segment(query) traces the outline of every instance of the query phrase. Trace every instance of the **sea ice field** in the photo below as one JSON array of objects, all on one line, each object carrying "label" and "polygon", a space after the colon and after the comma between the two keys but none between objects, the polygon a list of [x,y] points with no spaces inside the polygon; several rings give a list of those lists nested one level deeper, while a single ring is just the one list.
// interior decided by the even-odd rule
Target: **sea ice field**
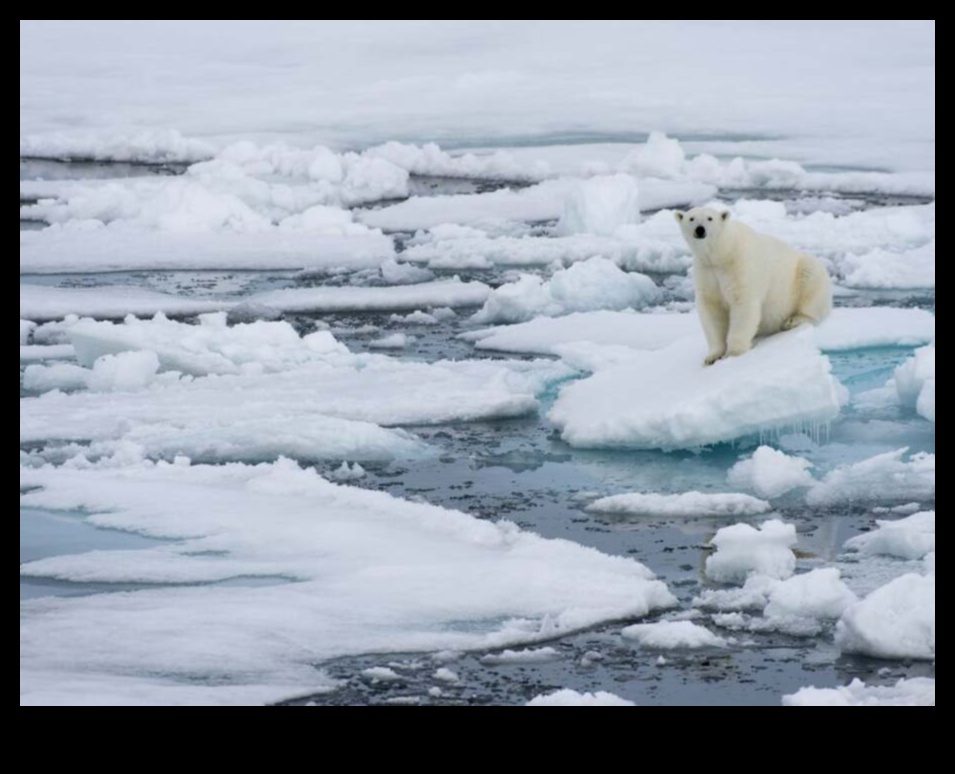
[{"label": "sea ice field", "polygon": [[[935,22],[369,21],[20,21],[20,705],[515,706],[935,706]],[[833,282],[835,309],[826,322],[760,340],[750,353],[703,367],[707,346],[694,309],[692,259],[673,212],[708,204],[824,260]]]}]

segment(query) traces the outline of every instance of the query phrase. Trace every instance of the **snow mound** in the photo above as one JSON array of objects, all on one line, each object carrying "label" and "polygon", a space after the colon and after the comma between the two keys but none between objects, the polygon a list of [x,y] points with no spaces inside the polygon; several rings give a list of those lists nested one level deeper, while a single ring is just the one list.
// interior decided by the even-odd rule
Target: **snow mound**
[{"label": "snow mound", "polygon": [[829,506],[843,503],[895,501],[905,502],[918,501],[935,501],[935,455],[923,453],[912,454],[908,461],[903,460],[909,449],[905,448],[876,456],[857,463],[839,467],[831,472],[811,489],[807,496],[807,502],[814,506]]},{"label": "snow mound", "polygon": [[491,293],[484,306],[472,319],[478,324],[499,323],[519,323],[541,316],[552,317],[595,309],[638,309],[657,302],[662,294],[652,280],[644,274],[624,272],[613,262],[604,258],[593,258],[585,262],[575,264],[568,269],[556,271],[548,282],[535,275],[524,275],[517,282],[504,285]]},{"label": "snow mound", "polygon": [[630,175],[619,174],[611,176],[599,176],[582,181],[570,191],[565,204],[564,212],[557,226],[558,232],[564,235],[581,234],[592,234],[602,236],[614,236],[622,226],[638,225],[640,221],[640,199],[638,181]]},{"label": "snow mound", "polygon": [[[21,469],[22,506],[83,512],[92,526],[129,531],[164,540],[153,548],[60,556],[21,565],[21,574],[81,581],[154,584],[151,588],[119,594],[50,598],[20,604],[20,703],[132,702],[178,703],[183,685],[195,688],[194,700],[216,703],[277,700],[326,686],[313,664],[346,654],[516,647],[621,618],[642,616],[676,602],[665,586],[637,561],[602,554],[566,541],[546,540],[506,523],[492,524],[455,511],[400,500],[386,494],[334,485],[288,461],[258,466],[190,466],[182,461],[98,470]],[[244,577],[285,580],[255,587],[193,586],[189,584]],[[96,692],[75,690],[80,681],[96,681]]]},{"label": "snow mound", "polygon": [[792,549],[797,543],[795,526],[771,519],[756,528],[746,524],[738,524],[719,530],[710,543],[717,551],[706,559],[706,576],[717,583],[743,583],[751,573],[781,580],[791,577],[795,569],[796,559]]},{"label": "snow mound", "polygon": [[698,492],[689,492],[676,495],[646,494],[625,494],[603,498],[588,506],[587,510],[591,512],[613,514],[712,517],[729,516],[740,517],[764,514],[771,510],[769,503],[746,495],[736,494],[705,494]]},{"label": "snow mound", "polygon": [[210,158],[214,153],[214,147],[200,140],[184,137],[177,129],[162,130],[146,130],[133,134],[104,134],[99,136],[88,133],[66,132],[21,136],[19,149],[20,157],[54,159],[145,162],[151,163],[192,162]]},{"label": "snow mound", "polygon": [[895,557],[906,560],[924,559],[930,554],[934,554],[936,545],[935,528],[935,511],[918,513],[898,521],[879,521],[877,530],[857,536],[846,542],[845,547],[865,555],[881,555]]},{"label": "snow mound", "polygon": [[633,707],[637,705],[632,702],[628,701],[607,692],[585,693],[582,694],[571,690],[563,690],[550,694],[538,696],[525,706],[534,707]]},{"label": "snow mound", "polygon": [[831,375],[830,361],[816,350],[811,330],[800,330],[766,339],[743,357],[726,359],[707,369],[702,364],[706,349],[702,340],[689,339],[654,353],[636,353],[631,363],[602,370],[586,380],[564,387],[549,416],[567,443],[580,448],[674,449],[703,447],[777,429],[820,425],[837,417],[844,398],[844,389]]},{"label": "snow mound", "polygon": [[792,577],[777,584],[770,591],[764,615],[770,618],[790,618],[838,620],[848,607],[859,600],[841,579],[840,571],[835,568],[823,568]]},{"label": "snow mound", "polygon": [[920,415],[935,423],[935,346],[934,342],[929,346],[916,350],[915,356],[897,369],[894,375],[894,383],[901,403],[905,406],[916,409]]},{"label": "snow mound", "polygon": [[935,574],[925,575],[909,574],[898,578],[873,592],[847,610],[837,625],[836,643],[844,652],[857,653],[883,659],[908,659],[935,660]]},{"label": "snow mound", "polygon": [[657,650],[689,650],[709,648],[723,648],[727,646],[727,641],[703,627],[688,621],[664,622],[652,624],[640,624],[626,628],[621,632],[624,638],[638,642],[642,648]]},{"label": "snow mound", "polygon": [[792,695],[784,697],[783,706],[796,707],[889,707],[935,706],[935,678],[916,678],[907,680],[901,679],[893,686],[870,686],[857,679],[847,686],[833,689],[804,688]]},{"label": "snow mound", "polygon": [[20,346],[23,347],[29,344],[30,337],[33,331],[36,327],[36,323],[20,319]]},{"label": "snow mound", "polygon": [[814,465],[802,457],[793,457],[767,446],[761,446],[751,457],[738,463],[729,471],[728,480],[732,485],[750,489],[762,497],[771,499],[779,497],[796,488],[811,486],[815,481],[809,471]]},{"label": "snow mound", "polygon": [[840,267],[844,275],[842,282],[848,287],[859,288],[894,289],[935,289],[935,271],[936,247],[933,238],[929,243],[913,250],[898,252],[877,249],[862,255],[849,255],[844,258]]}]

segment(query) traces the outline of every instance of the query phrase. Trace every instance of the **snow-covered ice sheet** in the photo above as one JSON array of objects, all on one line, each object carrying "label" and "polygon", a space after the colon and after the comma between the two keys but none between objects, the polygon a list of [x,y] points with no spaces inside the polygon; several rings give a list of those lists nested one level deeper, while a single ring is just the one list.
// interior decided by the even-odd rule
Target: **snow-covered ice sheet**
[{"label": "snow-covered ice sheet", "polygon": [[54,345],[50,346],[38,345],[33,345],[21,346],[19,354],[20,363],[29,362],[36,362],[71,359],[75,357],[75,351],[71,344],[65,345]]},{"label": "snow-covered ice sheet", "polygon": [[796,488],[811,486],[815,481],[809,471],[814,465],[804,458],[791,456],[767,446],[761,446],[748,458],[739,462],[729,471],[728,478],[730,484],[750,489],[760,496],[772,499],[779,497]]},{"label": "snow-covered ice sheet", "polygon": [[572,690],[566,689],[549,694],[537,696],[525,706],[534,707],[632,707],[637,705],[608,692],[580,693]]},{"label": "snow-covered ice sheet", "polygon": [[[812,147],[811,162],[908,171],[934,171],[934,23],[888,21],[800,22],[758,21],[401,21],[164,21],[147,23],[134,21],[24,21],[20,23],[21,154],[194,159],[205,148],[182,146],[175,135],[136,141],[139,133],[177,127],[186,136],[221,146],[239,136],[282,137],[303,146],[323,142],[362,146],[397,138],[456,138],[459,142],[503,145],[510,138],[580,136],[581,115],[597,139],[631,134],[635,127],[657,128],[672,134],[706,131],[755,141],[778,137],[766,158]],[[763,63],[781,59],[789,62],[786,80]],[[728,83],[748,100],[726,99]],[[591,52],[587,68],[581,68],[581,51]],[[892,57],[872,58],[871,51],[891,51]],[[166,77],[156,79],[157,56]]]},{"label": "snow-covered ice sheet", "polygon": [[87,229],[53,226],[40,231],[20,232],[20,274],[94,273],[133,270],[326,270],[374,268],[396,255],[391,238],[373,232],[361,237],[288,232],[241,232],[190,233],[99,228]]},{"label": "snow-covered ice sheet", "polygon": [[935,239],[929,243],[911,251],[895,252],[878,249],[861,256],[848,255],[842,262],[841,268],[844,274],[843,282],[847,287],[862,288],[893,289],[912,289],[935,288]]},{"label": "snow-covered ice sheet", "polygon": [[[222,314],[204,317],[199,327],[158,318],[151,321],[127,320],[123,325],[81,320],[68,329],[83,367],[67,364],[27,367],[23,387],[45,394],[20,400],[20,442],[51,440],[93,442],[94,454],[113,454],[130,443],[149,456],[169,458],[181,454],[204,460],[264,460],[284,454],[310,459],[378,460],[421,455],[424,446],[409,434],[379,428],[520,416],[537,410],[537,394],[573,373],[562,364],[550,362],[478,361],[415,363],[372,354],[354,355],[325,331],[300,338],[286,322],[225,326]],[[67,394],[55,390],[84,390]]]},{"label": "snow-covered ice sheet", "polygon": [[588,506],[587,511],[598,513],[652,516],[705,517],[731,516],[740,517],[764,514],[772,510],[769,503],[747,495],[735,494],[706,494],[698,492],[688,492],[676,495],[644,494],[623,494],[600,499]]},{"label": "snow-covered ice sheet", "polygon": [[661,293],[652,279],[643,274],[623,272],[614,262],[604,258],[594,258],[555,272],[548,281],[534,275],[524,275],[516,282],[505,284],[491,293],[481,310],[471,320],[479,324],[521,323],[541,316],[553,317],[596,309],[640,309],[659,301]]},{"label": "snow-covered ice sheet", "polygon": [[[463,333],[462,338],[476,342],[477,349],[533,354],[560,354],[561,347],[575,343],[621,346],[639,350],[658,350],[690,336],[703,337],[699,321],[695,314],[661,314],[603,311],[577,313],[554,319],[536,319],[526,323]],[[824,351],[837,351],[885,346],[915,346],[935,341],[935,315],[925,310],[882,307],[836,309],[823,325],[814,330],[816,344]]]},{"label": "snow-covered ice sheet", "polygon": [[826,506],[844,503],[935,501],[935,454],[917,453],[904,460],[909,449],[904,448],[867,459],[857,463],[840,466],[829,473],[808,492],[807,501],[812,506]]},{"label": "snow-covered ice sheet", "polygon": [[[154,548],[54,557],[21,566],[21,572],[33,576],[156,584],[185,584],[238,577],[285,578],[286,582],[255,588],[164,586],[135,592],[26,602],[20,606],[20,704],[179,702],[178,687],[191,685],[195,703],[237,703],[274,700],[328,685],[313,665],[336,656],[377,651],[461,649],[515,645],[625,617],[640,617],[676,601],[650,571],[633,560],[607,556],[569,542],[545,540],[506,523],[494,524],[441,508],[402,501],[385,494],[335,486],[289,461],[255,467],[148,464],[103,470],[21,469],[21,489],[38,487],[20,498],[25,506],[88,513],[87,520],[96,526],[137,532],[167,541]],[[84,679],[94,681],[96,692],[75,689]]]},{"label": "snow-covered ice sheet", "polygon": [[268,291],[237,300],[233,298],[193,298],[122,286],[108,286],[92,288],[64,288],[25,284],[20,284],[20,313],[38,321],[61,319],[69,315],[114,319],[132,315],[150,317],[158,313],[170,315],[194,315],[231,309],[242,304],[256,304],[279,312],[302,313],[322,313],[352,311],[413,311],[431,307],[476,307],[482,304],[490,292],[489,287],[479,282],[464,282],[454,279],[392,287],[328,287],[296,288]]},{"label": "snow-covered ice sheet", "polygon": [[895,685],[883,686],[868,685],[857,679],[847,686],[833,689],[804,688],[792,695],[786,696],[783,701],[785,706],[794,707],[809,707],[826,706],[845,707],[849,706],[864,707],[890,707],[935,706],[935,678],[914,678],[899,680]]},{"label": "snow-covered ice sheet", "polygon": [[831,375],[830,361],[815,348],[812,330],[802,330],[769,338],[742,357],[728,359],[704,368],[705,342],[691,338],[656,352],[634,353],[630,363],[600,370],[590,378],[565,386],[548,416],[566,442],[578,448],[676,449],[698,448],[772,430],[825,424],[838,416],[845,390]]}]

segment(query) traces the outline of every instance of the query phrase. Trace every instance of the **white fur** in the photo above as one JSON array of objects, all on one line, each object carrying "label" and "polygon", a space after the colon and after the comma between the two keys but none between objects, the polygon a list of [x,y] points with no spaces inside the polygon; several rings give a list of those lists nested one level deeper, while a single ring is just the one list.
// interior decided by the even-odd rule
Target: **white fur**
[{"label": "white fur", "polygon": [[697,208],[676,215],[684,236],[693,253],[697,307],[709,347],[705,363],[709,365],[725,357],[740,355],[750,350],[756,337],[771,335],[807,323],[818,324],[829,315],[832,304],[832,288],[826,268],[821,260],[797,250],[774,238],[757,232],[730,218],[729,214],[709,208]]}]

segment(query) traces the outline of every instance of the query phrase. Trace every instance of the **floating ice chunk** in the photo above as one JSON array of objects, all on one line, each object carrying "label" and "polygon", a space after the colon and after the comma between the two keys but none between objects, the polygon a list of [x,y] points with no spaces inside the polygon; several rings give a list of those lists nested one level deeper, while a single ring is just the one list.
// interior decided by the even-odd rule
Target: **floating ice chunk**
[{"label": "floating ice chunk", "polygon": [[802,457],[791,457],[768,446],[761,446],[751,457],[738,463],[729,471],[728,480],[732,485],[751,489],[759,495],[770,499],[779,497],[796,488],[810,486],[815,482],[809,470],[814,465]]},{"label": "floating ice chunk", "polygon": [[844,651],[888,659],[912,659],[935,660],[935,574],[926,576],[908,574],[891,581],[848,609],[837,625],[836,644]]},{"label": "floating ice chunk", "polygon": [[838,415],[845,396],[844,388],[831,376],[831,363],[814,347],[812,330],[801,330],[765,339],[743,357],[730,358],[706,369],[702,364],[706,349],[702,338],[687,339],[654,353],[641,353],[632,364],[603,370],[586,380],[564,387],[549,416],[568,444],[581,448],[602,448],[663,449],[694,448],[730,441],[770,430],[827,423]]},{"label": "floating ice chunk", "polygon": [[823,351],[835,351],[894,346],[917,346],[935,341],[935,314],[921,309],[882,307],[836,309],[815,331],[817,344]]},{"label": "floating ice chunk", "polygon": [[385,311],[414,310],[433,306],[454,307],[478,306],[484,303],[490,292],[489,286],[479,282],[463,282],[456,278],[412,285],[389,287],[322,287],[285,289],[266,292],[252,297],[252,300],[288,312],[302,313],[358,311]]},{"label": "floating ice chunk", "polygon": [[935,347],[934,341],[931,346],[924,347],[916,351],[915,356],[897,369],[894,375],[894,383],[900,400],[903,405],[917,410],[920,414],[934,423],[935,418]]},{"label": "floating ice chunk", "polygon": [[343,462],[341,467],[331,473],[330,477],[336,481],[342,482],[359,480],[365,477],[366,471],[357,462],[350,466],[347,462]]},{"label": "floating ice chunk", "polygon": [[280,319],[282,315],[280,311],[264,305],[252,302],[242,302],[228,311],[227,322],[230,325],[247,324],[259,321],[272,322]]},{"label": "floating ice chunk", "polygon": [[539,316],[551,317],[594,309],[642,308],[659,300],[660,292],[653,281],[644,274],[624,272],[611,261],[603,258],[593,258],[589,261],[575,264],[566,270],[557,270],[548,282],[534,275],[523,275],[518,282],[506,284],[492,292],[481,311],[472,318],[476,323],[513,323],[526,321]]},{"label": "floating ice chunk", "polygon": [[551,647],[534,649],[517,650],[505,650],[499,653],[489,654],[480,659],[480,663],[485,666],[499,666],[548,663],[560,659],[559,651]]},{"label": "floating ice chunk", "polygon": [[341,236],[268,229],[249,233],[232,231],[182,232],[95,226],[98,221],[80,223],[73,221],[62,226],[55,225],[40,231],[20,232],[20,272],[38,274],[107,272],[139,270],[287,270],[326,271],[334,269],[358,270],[376,268],[384,261],[395,256],[394,241],[379,233],[371,232],[363,236]]},{"label": "floating ice chunk", "polygon": [[435,671],[433,676],[435,680],[448,684],[456,684],[460,682],[460,678],[458,674],[446,667],[442,667]]},{"label": "floating ice chunk", "polygon": [[65,363],[58,363],[50,365],[30,365],[25,368],[23,375],[23,389],[29,392],[46,392],[54,390],[69,391],[85,389],[88,385],[90,370],[73,364]]},{"label": "floating ice chunk", "polygon": [[67,360],[75,358],[75,351],[72,345],[54,345],[50,346],[36,345],[20,346],[19,357],[21,363],[43,361]]},{"label": "floating ice chunk", "polygon": [[403,678],[393,670],[387,667],[374,667],[366,669],[361,672],[362,677],[374,683],[383,683],[400,682]]},{"label": "floating ice chunk", "polygon": [[668,137],[663,132],[653,131],[650,135],[646,143],[630,154],[623,162],[624,167],[643,177],[675,178],[683,173],[686,156],[679,141]]},{"label": "floating ice chunk", "polygon": [[619,175],[595,177],[580,182],[569,194],[566,200],[564,212],[558,225],[558,232],[564,235],[579,234],[590,234],[613,237],[622,226],[635,225],[640,222],[640,202],[639,189],[636,179],[629,175]]},{"label": "floating ice chunk", "polygon": [[623,637],[637,642],[644,648],[656,650],[688,650],[708,648],[723,648],[727,646],[727,641],[703,627],[688,621],[664,622],[652,624],[640,624],[625,628],[622,632]]},{"label": "floating ice chunk", "polygon": [[[40,600],[21,604],[21,701],[31,702],[41,690],[49,701],[82,701],[84,696],[51,690],[54,680],[98,679],[116,701],[175,702],[175,689],[203,677],[201,697],[208,701],[235,702],[235,687],[259,687],[258,701],[276,700],[308,690],[315,677],[313,664],[347,654],[517,647],[609,621],[642,616],[676,603],[674,598],[649,570],[631,559],[605,555],[566,541],[546,540],[505,523],[494,524],[441,508],[399,500],[386,494],[330,484],[311,471],[284,460],[271,466],[197,466],[160,464],[96,470],[21,469],[22,506],[86,511],[92,524],[166,539],[155,548],[55,558],[57,576],[67,578],[98,563],[101,577],[121,583],[142,581],[156,557],[163,556],[163,577],[178,584],[193,584],[196,578],[248,573],[297,581],[253,588],[172,586],[126,593]],[[487,623],[523,619],[526,625]]]},{"label": "floating ice chunk", "polygon": [[391,322],[413,325],[430,326],[438,325],[440,321],[436,315],[427,313],[419,310],[404,316],[398,315],[392,315],[390,319]]},{"label": "floating ice chunk", "polygon": [[407,263],[399,263],[392,258],[381,264],[380,270],[383,280],[391,285],[417,284],[432,281],[435,273]]},{"label": "floating ice chunk", "polygon": [[36,323],[20,319],[20,346],[22,347],[29,344],[30,337],[33,331],[36,327]]},{"label": "floating ice chunk", "polygon": [[417,176],[488,180],[521,181],[536,181],[548,175],[548,166],[543,162],[530,166],[518,163],[510,153],[499,151],[485,155],[466,153],[453,155],[444,151],[435,143],[420,145],[392,142],[366,149],[364,155],[375,158],[381,158]]},{"label": "floating ice chunk", "polygon": [[369,347],[376,349],[405,349],[413,339],[404,333],[396,333],[373,341],[369,343]]},{"label": "floating ice chunk", "polygon": [[739,524],[719,530],[710,543],[717,551],[706,559],[706,574],[711,580],[721,583],[742,583],[753,573],[781,580],[791,577],[795,569],[796,559],[792,549],[797,543],[795,526],[771,519],[756,528],[746,524]]},{"label": "floating ice chunk", "polygon": [[99,134],[68,132],[20,136],[20,157],[59,159],[75,159],[109,161],[130,161],[156,163],[179,162],[193,162],[214,156],[214,146],[197,139],[185,137],[176,129],[148,129],[131,135],[121,134]]},{"label": "floating ice chunk", "polygon": [[893,686],[870,686],[857,679],[847,686],[833,689],[804,688],[792,695],[784,697],[783,704],[790,707],[817,707],[822,706],[849,707],[935,706],[935,678],[930,678],[901,679]]},{"label": "floating ice chunk", "polygon": [[839,467],[831,472],[811,489],[807,496],[807,502],[814,506],[825,506],[851,502],[910,501],[935,501],[935,455],[922,453],[912,455],[908,461],[903,460],[909,449],[904,448],[896,451],[878,455],[858,463]]},{"label": "floating ice chunk", "polygon": [[302,338],[288,322],[258,322],[228,326],[225,313],[201,315],[198,326],[169,320],[160,314],[150,320],[127,319],[121,324],[83,319],[69,328],[67,334],[74,346],[79,364],[89,366],[103,355],[129,351],[148,351],[157,354],[163,369],[196,375],[275,372],[314,361],[324,361],[337,356],[350,356],[348,349],[327,332],[321,331]]},{"label": "floating ice chunk", "polygon": [[726,613],[735,613],[747,611],[763,611],[768,603],[770,594],[781,582],[775,578],[757,574],[750,574],[741,588],[723,589],[706,589],[692,603],[695,608],[710,610]]},{"label": "floating ice chunk", "polygon": [[770,504],[747,495],[737,494],[706,494],[698,492],[689,492],[676,495],[646,494],[626,494],[603,498],[588,506],[587,510],[591,512],[621,514],[710,517],[727,516],[741,517],[764,514],[771,510]]},{"label": "floating ice chunk", "polygon": [[58,320],[72,314],[80,316],[117,319],[129,315],[150,316],[160,313],[175,315],[191,315],[217,311],[230,305],[225,302],[171,295],[131,287],[117,286],[90,288],[60,288],[20,284],[20,311],[39,321]]},{"label": "floating ice chunk", "polygon": [[846,548],[857,551],[865,555],[885,555],[907,560],[922,559],[935,551],[935,511],[916,514],[898,521],[878,521],[879,529],[850,539],[846,544]]},{"label": "floating ice chunk", "polygon": [[279,223],[279,229],[284,231],[299,232],[305,232],[316,235],[333,236],[366,236],[373,233],[368,227],[353,220],[353,214],[349,211],[336,207],[331,207],[323,205],[315,205],[301,212],[287,217]]},{"label": "floating ice chunk", "polygon": [[929,243],[916,249],[897,253],[878,248],[864,255],[848,255],[841,261],[840,269],[844,276],[842,283],[849,287],[859,288],[906,289],[935,288],[935,260],[936,244],[934,238]]},{"label": "floating ice chunk", "polygon": [[529,702],[526,706],[531,707],[631,707],[637,706],[636,704],[612,694],[606,692],[586,693],[582,694],[572,690],[564,690],[539,696]]},{"label": "floating ice chunk", "polygon": [[840,570],[833,568],[823,568],[792,577],[774,586],[770,592],[768,602],[763,614],[770,618],[790,618],[838,620],[849,606],[857,602],[859,598],[841,581]]},{"label": "floating ice chunk", "polygon": [[88,388],[94,392],[128,392],[142,390],[153,383],[160,368],[159,358],[154,352],[146,351],[124,352],[114,355],[105,355],[97,359],[88,380]]}]

